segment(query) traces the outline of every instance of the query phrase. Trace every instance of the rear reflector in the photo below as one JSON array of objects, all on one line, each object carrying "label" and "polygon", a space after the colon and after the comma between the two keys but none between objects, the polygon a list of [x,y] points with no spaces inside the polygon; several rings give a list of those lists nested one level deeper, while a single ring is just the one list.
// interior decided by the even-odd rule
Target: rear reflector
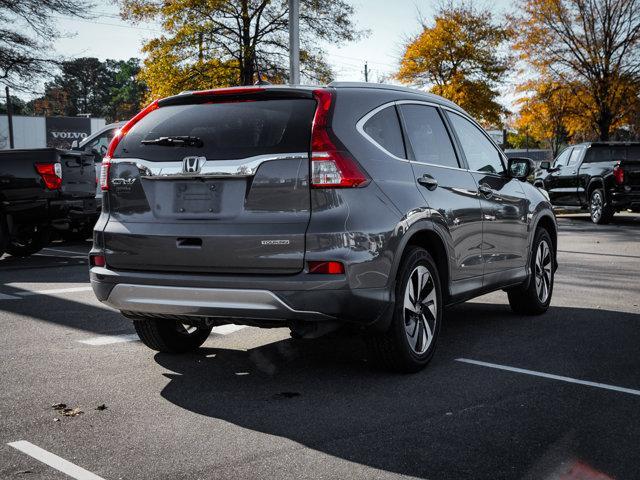
[{"label": "rear reflector", "polygon": [[624,171],[621,165],[617,164],[618,165],[615,165],[613,169],[613,173],[616,184],[620,185],[624,183]]},{"label": "rear reflector", "polygon": [[309,273],[316,274],[344,274],[344,266],[341,262],[333,261],[308,261],[307,264]]},{"label": "rear reflector", "polygon": [[57,163],[36,163],[35,167],[37,171],[45,183],[46,187],[51,190],[56,190],[60,188],[62,184],[62,169],[61,164]]},{"label": "rear reflector", "polygon": [[333,99],[333,93],[329,90],[320,89],[314,90],[313,94],[318,103],[313,121],[311,147],[311,186],[315,188],[343,188],[364,186],[369,182],[367,177],[346,149],[332,133],[329,124],[329,117]]},{"label": "rear reflector", "polygon": [[92,254],[90,254],[89,259],[90,266],[104,267],[106,264],[106,260],[104,255]]}]

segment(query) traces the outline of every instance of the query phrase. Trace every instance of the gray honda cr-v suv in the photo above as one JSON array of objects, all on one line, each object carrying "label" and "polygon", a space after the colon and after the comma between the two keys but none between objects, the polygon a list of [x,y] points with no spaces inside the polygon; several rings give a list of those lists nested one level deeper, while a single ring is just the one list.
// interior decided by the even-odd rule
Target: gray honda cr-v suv
[{"label": "gray honda cr-v suv", "polygon": [[482,129],[458,106],[437,96],[395,86],[335,82],[324,88],[265,86],[188,92],[153,102],[123,127],[111,143],[100,174],[105,203],[94,233],[94,246],[90,254],[92,286],[98,299],[132,319],[142,341],[153,350],[182,353],[200,347],[214,326],[230,323],[269,327],[289,326],[294,337],[313,337],[345,324],[364,332],[377,358],[398,371],[417,371],[432,358],[446,306],[494,290],[505,289],[514,312],[531,315],[546,312],[551,299],[556,261],[556,220],[545,194],[525,181],[532,168],[528,159],[507,159]]}]

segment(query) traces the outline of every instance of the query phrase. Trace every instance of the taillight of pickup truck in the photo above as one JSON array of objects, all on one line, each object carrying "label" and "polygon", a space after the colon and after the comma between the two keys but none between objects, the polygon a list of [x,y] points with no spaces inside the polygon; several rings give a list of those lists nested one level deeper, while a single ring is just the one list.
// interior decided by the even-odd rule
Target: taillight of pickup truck
[{"label": "taillight of pickup truck", "polygon": [[62,167],[60,163],[36,163],[35,166],[36,170],[43,180],[46,186],[50,190],[56,190],[60,188],[62,184]]},{"label": "taillight of pickup truck", "polygon": [[616,184],[620,185],[624,184],[625,177],[625,173],[623,167],[619,163],[613,167],[613,174]]}]

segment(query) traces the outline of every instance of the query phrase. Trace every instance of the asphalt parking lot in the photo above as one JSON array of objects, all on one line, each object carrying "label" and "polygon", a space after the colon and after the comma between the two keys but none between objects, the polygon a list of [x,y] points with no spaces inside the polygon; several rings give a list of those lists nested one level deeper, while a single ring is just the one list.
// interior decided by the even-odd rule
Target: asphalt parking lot
[{"label": "asphalt parking lot", "polygon": [[[154,353],[135,340],[130,323],[95,300],[89,286],[85,256],[89,243],[57,243],[30,259],[3,258],[0,262],[0,463],[0,479],[65,479],[65,471],[83,479],[298,479],[307,478],[550,479],[640,479],[640,216],[619,215],[610,226],[594,226],[584,214],[560,217],[559,263],[552,306],[546,315],[531,318],[511,314],[504,293],[491,294],[448,310],[435,357],[426,371],[413,375],[395,375],[377,371],[368,364],[362,342],[356,338],[333,337],[316,340],[291,340],[286,329],[218,328],[198,354],[175,356]],[[68,417],[50,406],[60,403],[83,411]]]}]

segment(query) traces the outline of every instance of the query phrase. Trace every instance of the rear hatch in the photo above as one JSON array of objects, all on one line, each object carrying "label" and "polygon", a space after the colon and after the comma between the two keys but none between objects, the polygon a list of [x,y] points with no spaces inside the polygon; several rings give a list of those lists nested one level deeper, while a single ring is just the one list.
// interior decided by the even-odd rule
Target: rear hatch
[{"label": "rear hatch", "polygon": [[80,151],[62,151],[60,154],[60,161],[62,169],[62,184],[60,189],[64,199],[94,199],[96,190],[96,178],[94,160],[93,155]]},{"label": "rear hatch", "polygon": [[103,232],[107,264],[116,269],[156,270],[180,272],[295,273],[303,269],[306,230],[310,217],[309,156],[311,129],[316,103],[310,92],[251,93],[246,89],[242,95],[187,94],[160,101],[160,107],[143,116],[118,143],[110,161],[107,199],[110,218]]}]

